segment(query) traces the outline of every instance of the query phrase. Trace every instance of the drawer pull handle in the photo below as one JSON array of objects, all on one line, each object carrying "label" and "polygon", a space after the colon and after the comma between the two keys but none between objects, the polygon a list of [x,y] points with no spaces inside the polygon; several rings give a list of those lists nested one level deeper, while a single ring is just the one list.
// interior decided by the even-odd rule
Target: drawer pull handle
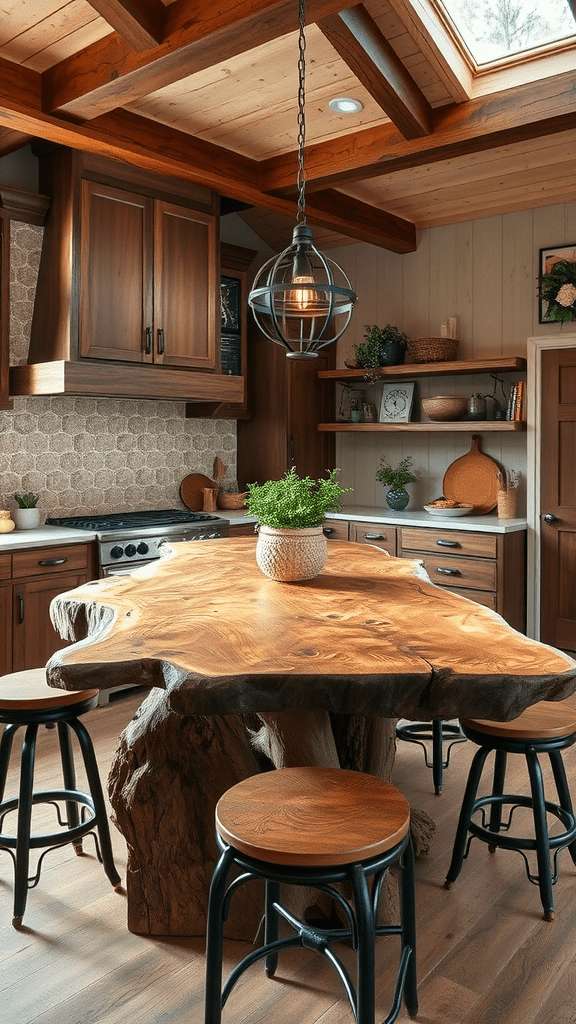
[{"label": "drawer pull handle", "polygon": [[456,541],[452,541],[440,539],[436,541],[436,545],[438,546],[454,548],[460,547],[460,542]]},{"label": "drawer pull handle", "polygon": [[67,557],[61,557],[59,558],[48,559],[44,559],[38,560],[38,566],[52,566],[59,565],[63,564],[67,562]]},{"label": "drawer pull handle", "polygon": [[327,527],[323,528],[323,534],[326,536],[332,535],[335,531],[335,529],[333,528],[325,528]]},{"label": "drawer pull handle", "polygon": [[385,535],[380,534],[376,534],[364,533],[364,539],[371,540],[384,540],[386,539]]},{"label": "drawer pull handle", "polygon": [[436,567],[435,571],[441,574],[453,576],[457,576],[461,575],[460,570],[454,568]]}]

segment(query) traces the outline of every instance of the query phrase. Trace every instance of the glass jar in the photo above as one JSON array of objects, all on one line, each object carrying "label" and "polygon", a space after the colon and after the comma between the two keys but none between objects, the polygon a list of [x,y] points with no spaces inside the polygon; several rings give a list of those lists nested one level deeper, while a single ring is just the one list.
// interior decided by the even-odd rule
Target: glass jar
[{"label": "glass jar", "polygon": [[469,399],[468,404],[468,418],[472,420],[482,420],[486,419],[486,400],[478,393],[473,393]]}]

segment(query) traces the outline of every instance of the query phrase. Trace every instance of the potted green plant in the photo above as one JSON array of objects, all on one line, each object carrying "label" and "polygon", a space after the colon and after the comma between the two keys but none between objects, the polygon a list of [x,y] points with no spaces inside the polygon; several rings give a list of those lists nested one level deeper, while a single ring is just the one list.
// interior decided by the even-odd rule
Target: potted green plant
[{"label": "potted green plant", "polygon": [[407,456],[400,462],[396,468],[391,467],[385,458],[381,458],[381,468],[376,471],[376,479],[383,485],[391,488],[385,495],[388,507],[394,510],[402,510],[406,508],[411,498],[405,488],[405,484],[416,481],[416,477],[409,468],[413,457]]},{"label": "potted green plant", "polygon": [[356,346],[357,359],[361,366],[370,370],[381,366],[398,365],[404,361],[408,340],[407,335],[394,326],[388,324],[384,327],[379,327],[375,325],[365,325],[364,342]]},{"label": "potted green plant", "polygon": [[40,496],[31,492],[21,493],[15,493],[14,497],[17,507],[13,514],[14,521],[17,529],[32,529],[38,527],[40,523],[40,512],[36,505]]},{"label": "potted green plant", "polygon": [[263,573],[273,579],[286,582],[313,578],[319,573],[326,559],[327,547],[322,527],[326,513],[337,511],[342,507],[342,495],[353,489],[341,487],[337,481],[338,469],[330,471],[327,478],[313,480],[309,477],[300,478],[293,467],[281,480],[270,480],[261,485],[256,483],[248,484],[249,493],[245,503],[248,513],[258,519],[257,563]]}]

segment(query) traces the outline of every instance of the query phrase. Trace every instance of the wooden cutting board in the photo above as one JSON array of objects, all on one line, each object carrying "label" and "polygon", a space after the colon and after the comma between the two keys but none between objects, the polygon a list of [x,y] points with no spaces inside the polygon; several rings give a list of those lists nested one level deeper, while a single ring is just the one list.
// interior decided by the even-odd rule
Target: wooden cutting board
[{"label": "wooden cutting board", "polygon": [[197,473],[186,476],[182,482],[180,488],[180,496],[185,505],[192,511],[203,511],[204,499],[204,488],[212,488],[216,487],[215,481],[202,474]]},{"label": "wooden cutting board", "polygon": [[449,466],[444,476],[443,491],[445,497],[465,505],[473,506],[473,514],[484,514],[493,510],[497,504],[499,463],[480,452],[479,448],[481,439],[479,435],[472,435],[470,452],[456,460]]}]

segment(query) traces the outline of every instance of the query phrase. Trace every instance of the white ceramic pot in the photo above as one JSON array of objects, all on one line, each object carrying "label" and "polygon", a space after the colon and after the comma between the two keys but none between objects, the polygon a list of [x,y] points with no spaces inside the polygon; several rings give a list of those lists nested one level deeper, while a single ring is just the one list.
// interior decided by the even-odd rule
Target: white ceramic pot
[{"label": "white ceramic pot", "polygon": [[21,530],[33,529],[39,527],[41,517],[40,510],[35,506],[30,508],[18,508],[12,513],[12,517],[16,525],[16,529]]},{"label": "white ceramic pot", "polygon": [[326,560],[327,554],[327,542],[323,532],[322,526],[297,529],[279,529],[260,525],[256,549],[256,561],[262,573],[274,580],[284,582],[292,582],[314,578],[319,574]]}]

